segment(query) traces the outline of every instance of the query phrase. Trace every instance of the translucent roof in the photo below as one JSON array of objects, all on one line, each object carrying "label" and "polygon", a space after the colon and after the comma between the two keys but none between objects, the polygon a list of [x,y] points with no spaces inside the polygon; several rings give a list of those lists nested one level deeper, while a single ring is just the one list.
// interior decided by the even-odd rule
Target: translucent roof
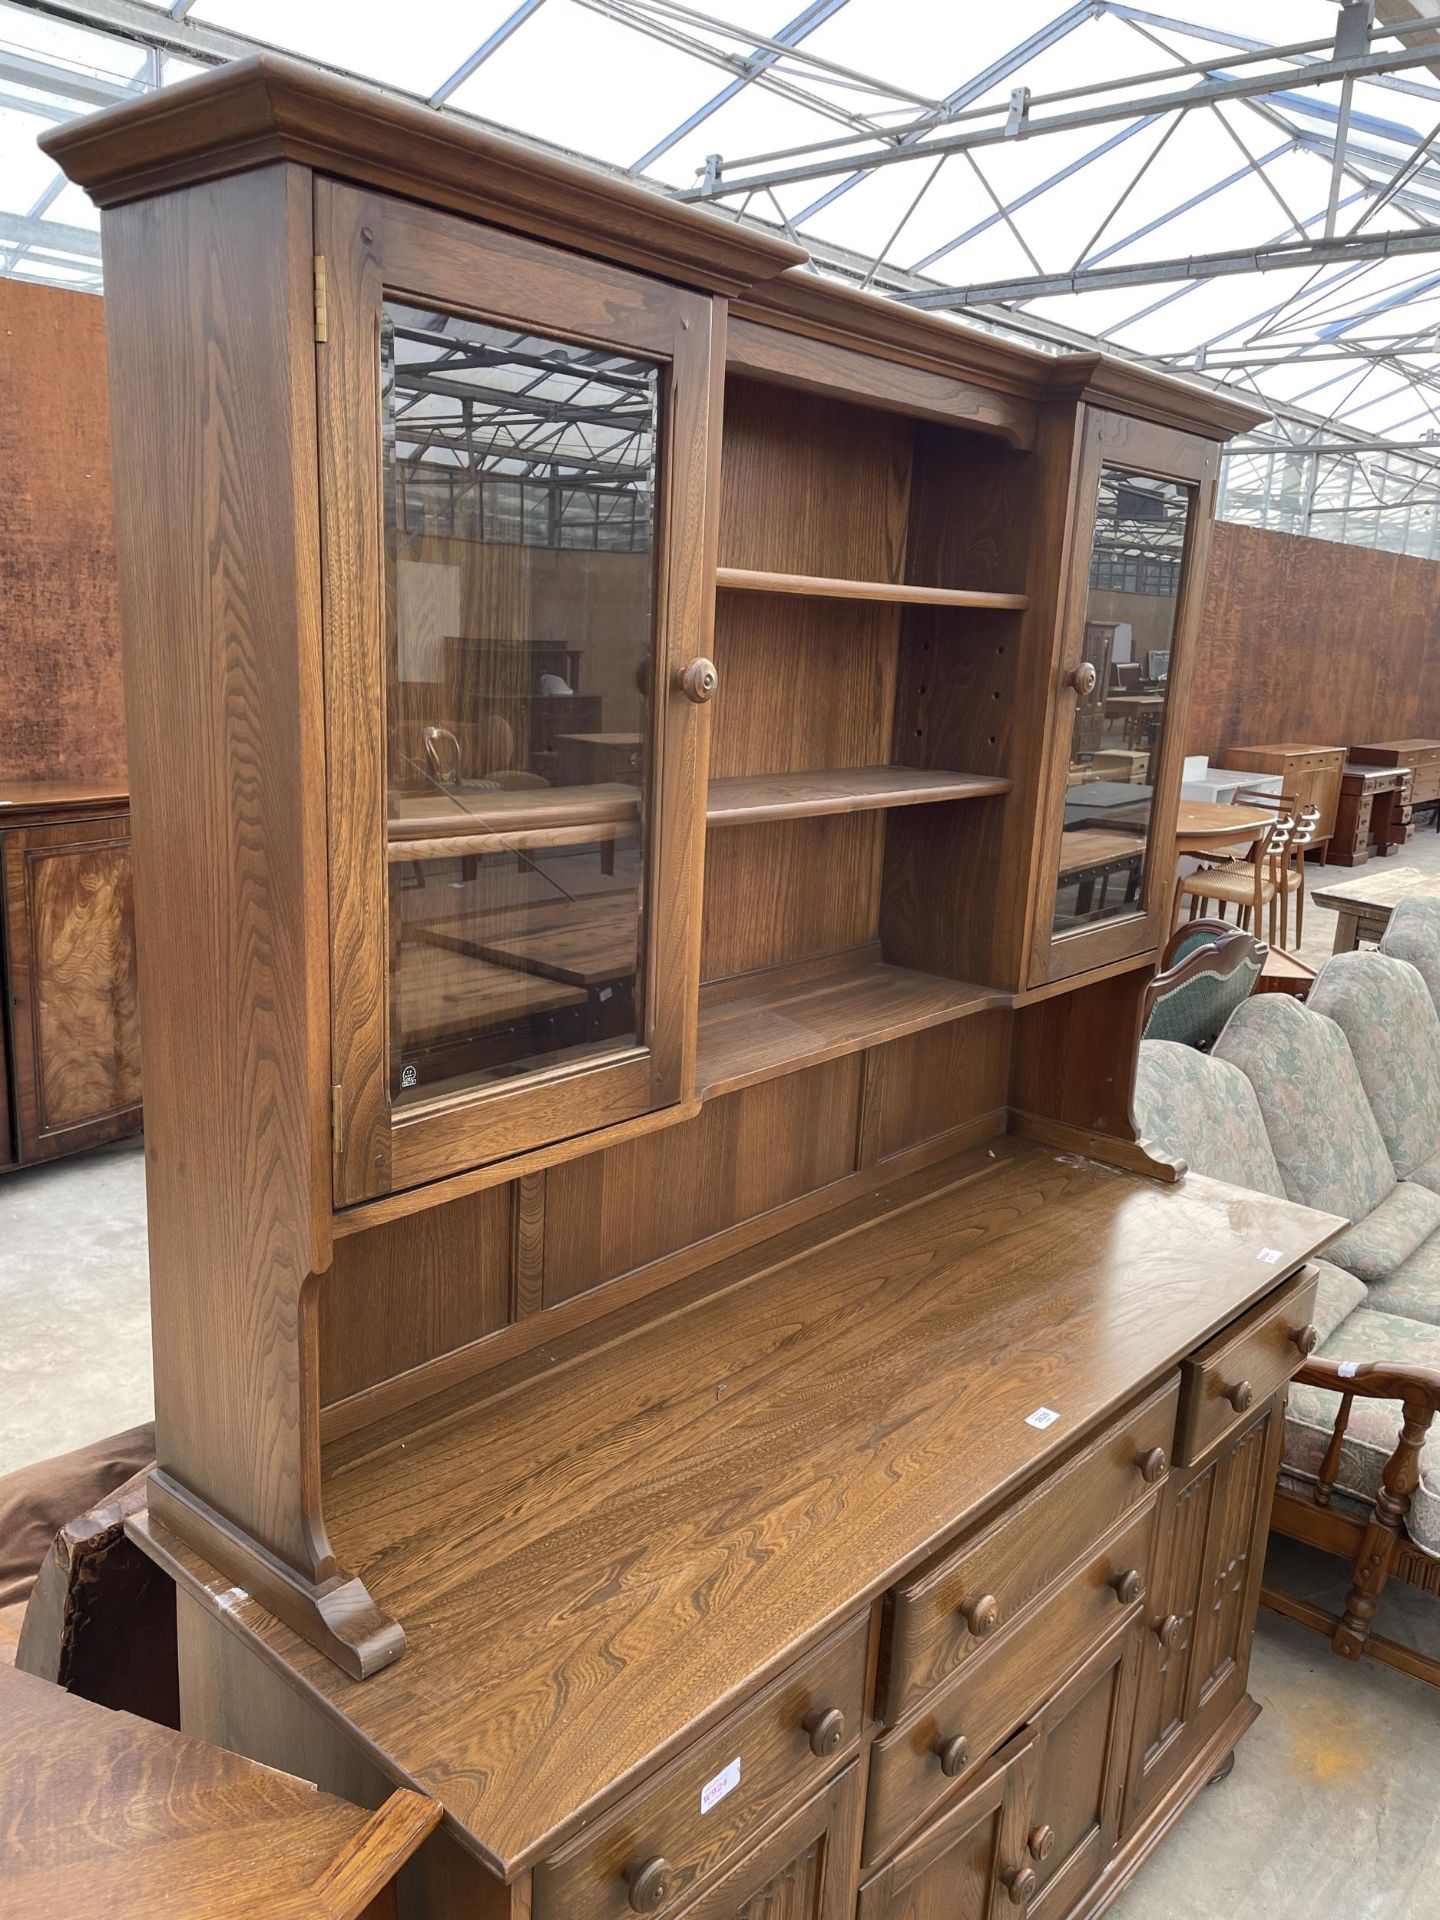
[{"label": "translucent roof", "polygon": [[1271,437],[1286,443],[1399,449],[1428,480],[1440,422],[1436,391],[1440,224],[1440,0],[1377,0],[1376,9],[1326,0],[1174,0],[1183,18],[1110,0],[1014,0],[1004,8],[930,0],[747,0],[743,22],[668,0],[255,0],[0,0],[0,271],[81,286],[100,284],[95,212],[34,147],[43,128],[266,44],[536,140],[787,232],[809,248],[817,270],[1045,339],[1102,337],[1121,350],[1241,386],[1282,411]]}]

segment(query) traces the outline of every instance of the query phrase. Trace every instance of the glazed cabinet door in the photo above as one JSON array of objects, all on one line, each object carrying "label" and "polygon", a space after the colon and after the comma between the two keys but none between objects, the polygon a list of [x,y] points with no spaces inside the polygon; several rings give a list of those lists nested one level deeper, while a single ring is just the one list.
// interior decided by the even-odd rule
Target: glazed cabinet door
[{"label": "glazed cabinet door", "polygon": [[708,658],[720,361],[709,299],[497,231],[326,181],[316,181],[317,364],[329,825],[336,1204],[347,1204],[626,1121],[679,1100],[693,1078],[708,701],[716,682]]},{"label": "glazed cabinet door", "polygon": [[1025,1847],[1037,1737],[1027,1730],[1002,1751],[975,1787],[944,1811],[866,1881],[860,1892],[856,1920],[997,1920],[1023,1906],[1036,1885],[1034,1863]]},{"label": "glazed cabinet door", "polygon": [[140,1063],[129,817],[121,815],[13,829],[3,834],[5,954],[9,996],[10,1065],[17,1160],[41,1160],[89,1147],[134,1131],[140,1121]]},{"label": "glazed cabinet door", "polygon": [[1274,1488],[1283,1437],[1283,1392],[1213,1446],[1192,1468],[1172,1472],[1162,1516],[1159,1580],[1141,1641],[1140,1671],[1126,1819],[1127,1828],[1150,1810],[1217,1730],[1245,1693]]},{"label": "glazed cabinet door", "polygon": [[1069,575],[1062,598],[1064,641],[1058,668],[1029,978],[1032,988],[1156,950],[1164,939],[1177,869],[1174,842],[1194,633],[1199,617],[1218,469],[1218,449],[1210,442],[1098,409],[1087,409],[1082,435]]},{"label": "glazed cabinet door", "polygon": [[854,1911],[860,1840],[861,1784],[859,1764],[852,1763],[825,1790],[814,1796],[724,1876],[676,1915],[676,1920],[849,1920]]}]

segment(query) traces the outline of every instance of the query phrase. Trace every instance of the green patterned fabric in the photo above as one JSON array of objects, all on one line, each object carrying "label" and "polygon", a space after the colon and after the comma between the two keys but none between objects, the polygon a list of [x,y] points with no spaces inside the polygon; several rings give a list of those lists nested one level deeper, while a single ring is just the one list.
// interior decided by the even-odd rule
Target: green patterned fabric
[{"label": "green patterned fabric", "polygon": [[[1383,1281],[1423,1254],[1430,1236],[1440,1229],[1440,1194],[1408,1180],[1398,1183],[1376,1209],[1350,1227],[1327,1247],[1328,1258],[1368,1282]],[[1395,1311],[1410,1312],[1409,1307],[1398,1307]]]},{"label": "green patterned fabric", "polygon": [[1282,1198],[1285,1191],[1253,1088],[1237,1068],[1172,1040],[1145,1038],[1140,1044],[1134,1095],[1134,1111],[1142,1136],[1170,1154],[1181,1157],[1195,1173]]},{"label": "green patterned fabric", "polygon": [[[1377,1283],[1372,1283],[1369,1305],[1374,1309],[1440,1326],[1440,1234],[1432,1236],[1407,1259]],[[1333,1258],[1336,1250],[1333,1246],[1326,1251]]]},{"label": "green patterned fabric", "polygon": [[[1397,1181],[1344,1033],[1330,1020],[1300,1005],[1289,995],[1269,994],[1250,998],[1238,1008],[1215,1045],[1215,1056],[1240,1068],[1254,1089],[1287,1195],[1295,1201],[1362,1221],[1388,1196]],[[1431,1229],[1427,1227],[1394,1258],[1402,1260]]]},{"label": "green patterned fabric", "polygon": [[[1440,1328],[1392,1313],[1361,1309],[1352,1313],[1318,1351],[1320,1357],[1343,1362],[1389,1361],[1440,1370]],[[1335,1500],[1368,1512],[1399,1434],[1402,1412],[1399,1402],[1355,1398],[1341,1450]],[[1326,1389],[1297,1385],[1290,1388],[1282,1480],[1313,1487],[1330,1440],[1339,1403],[1339,1395]],[[1440,1425],[1436,1423],[1421,1456],[1421,1479],[1407,1518],[1410,1538],[1426,1551],[1440,1555]]]},{"label": "green patterned fabric", "polygon": [[1163,994],[1153,1007],[1144,1031],[1147,1039],[1178,1042],[1193,1048],[1211,1045],[1236,1008],[1250,994],[1264,962],[1258,959],[1245,963],[1224,979],[1207,972],[1187,979]]},{"label": "green patterned fabric", "polygon": [[1440,897],[1417,897],[1402,900],[1395,908],[1379,945],[1380,952],[1413,965],[1424,979],[1434,1004],[1440,1010]]},{"label": "green patterned fabric", "polygon": [[1440,1192],[1440,1151],[1433,1157],[1411,1171],[1408,1177],[1412,1182],[1422,1185],[1433,1191]]},{"label": "green patterned fabric", "polygon": [[1325,1342],[1353,1312],[1366,1305],[1369,1293],[1366,1283],[1350,1273],[1325,1260],[1314,1260],[1318,1281],[1315,1307],[1311,1317],[1321,1343]]},{"label": "green patterned fabric", "polygon": [[1368,1099],[1397,1175],[1403,1180],[1432,1160],[1440,1149],[1440,1017],[1419,971],[1407,962],[1380,953],[1355,951],[1336,954],[1323,967],[1307,1000],[1310,1009],[1335,1021],[1345,1034]]}]

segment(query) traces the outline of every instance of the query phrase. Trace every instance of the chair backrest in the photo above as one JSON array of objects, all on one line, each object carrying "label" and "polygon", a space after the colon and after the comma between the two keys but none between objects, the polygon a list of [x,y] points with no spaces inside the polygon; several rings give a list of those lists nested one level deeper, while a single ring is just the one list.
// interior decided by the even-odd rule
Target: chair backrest
[{"label": "chair backrest", "polygon": [[1440,895],[1406,897],[1395,908],[1378,947],[1381,953],[1406,961],[1417,969],[1428,988],[1433,1002],[1440,1010]]},{"label": "chair backrest", "polygon": [[1218,944],[1234,936],[1238,930],[1233,923],[1217,919],[1199,918],[1192,921],[1183,921],[1171,935],[1161,954],[1156,973],[1164,973],[1188,954],[1201,948]]},{"label": "chair backrest", "polygon": [[1395,1173],[1344,1032],[1331,1020],[1283,993],[1254,996],[1239,1006],[1215,1045],[1215,1056],[1239,1067],[1254,1088],[1288,1197],[1298,1202],[1359,1220],[1374,1210],[1396,1186]]},{"label": "chair backrest", "polygon": [[1208,938],[1190,948],[1182,957],[1154,976],[1147,986],[1143,1008],[1145,1038],[1178,1042],[1198,1049],[1211,1046],[1236,1008],[1254,990],[1268,949],[1247,932],[1224,926],[1224,938]]},{"label": "chair backrest", "polygon": [[1254,1090],[1243,1073],[1232,1065],[1178,1043],[1147,1038],[1140,1043],[1134,1094],[1134,1114],[1143,1138],[1181,1160],[1195,1173],[1284,1199],[1286,1192]]},{"label": "chair backrest", "polygon": [[1407,962],[1380,952],[1353,951],[1334,955],[1321,970],[1309,997],[1309,1007],[1333,1020],[1344,1032],[1396,1174],[1403,1179],[1431,1158],[1440,1146],[1440,1018],[1420,972]]}]

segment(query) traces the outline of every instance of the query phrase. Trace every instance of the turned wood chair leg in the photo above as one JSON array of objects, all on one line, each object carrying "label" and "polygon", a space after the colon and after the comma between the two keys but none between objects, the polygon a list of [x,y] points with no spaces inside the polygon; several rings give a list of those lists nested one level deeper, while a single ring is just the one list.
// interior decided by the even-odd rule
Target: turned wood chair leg
[{"label": "turned wood chair leg", "polygon": [[1370,1631],[1420,1475],[1420,1457],[1432,1416],[1429,1410],[1406,1401],[1399,1443],[1384,1472],[1372,1514],[1354,1564],[1354,1579],[1345,1601],[1343,1618],[1333,1637],[1334,1650],[1353,1660],[1363,1656]]}]

